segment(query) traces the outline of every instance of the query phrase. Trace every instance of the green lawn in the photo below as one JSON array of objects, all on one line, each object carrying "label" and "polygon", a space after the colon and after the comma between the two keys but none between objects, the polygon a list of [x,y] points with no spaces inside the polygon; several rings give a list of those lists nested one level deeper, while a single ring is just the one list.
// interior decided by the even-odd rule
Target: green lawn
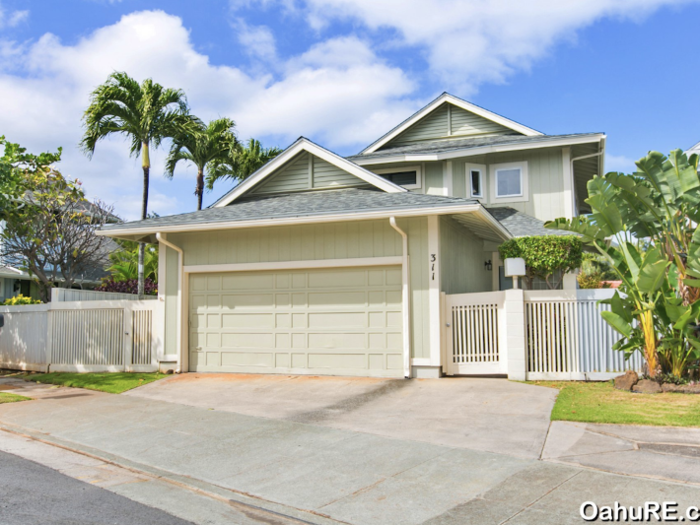
[{"label": "green lawn", "polygon": [[652,394],[638,394],[614,389],[612,382],[568,382],[535,381],[527,383],[559,389],[559,394],[551,415],[552,420],[572,421],[596,423],[653,425],[662,426],[700,427],[700,395],[672,393]]},{"label": "green lawn", "polygon": [[33,374],[24,376],[25,379],[41,383],[88,389],[118,394],[163,378],[167,375],[158,373],[58,373],[40,374]]},{"label": "green lawn", "polygon": [[11,403],[23,401],[30,400],[30,398],[23,396],[10,393],[0,392],[0,404],[7,403]]}]

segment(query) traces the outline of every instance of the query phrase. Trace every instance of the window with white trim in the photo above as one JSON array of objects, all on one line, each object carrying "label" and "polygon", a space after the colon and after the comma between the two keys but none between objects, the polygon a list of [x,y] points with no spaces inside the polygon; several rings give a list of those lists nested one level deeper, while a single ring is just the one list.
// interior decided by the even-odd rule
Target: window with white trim
[{"label": "window with white trim", "polygon": [[388,168],[386,169],[376,170],[375,173],[395,184],[408,189],[418,189],[422,187],[422,176],[420,166],[407,166],[409,167]]},{"label": "window with white trim", "polygon": [[468,195],[473,198],[486,198],[486,191],[484,186],[485,182],[484,172],[485,174],[485,165],[466,164],[465,166],[466,184]]},{"label": "window with white trim", "polygon": [[515,202],[528,200],[528,183],[527,162],[517,162],[491,165],[491,189],[493,202]]},{"label": "window with white trim", "polygon": [[501,169],[496,170],[496,198],[522,196],[522,169],[518,167],[513,168]]}]

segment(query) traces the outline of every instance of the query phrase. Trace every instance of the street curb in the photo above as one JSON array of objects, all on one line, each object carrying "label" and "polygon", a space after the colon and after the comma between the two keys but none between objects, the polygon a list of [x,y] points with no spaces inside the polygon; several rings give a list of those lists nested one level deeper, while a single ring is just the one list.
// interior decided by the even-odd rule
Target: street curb
[{"label": "street curb", "polygon": [[314,525],[348,525],[347,522],[337,521],[327,516],[310,511],[299,509],[267,500],[248,494],[219,486],[214,484],[133,461],[111,453],[53,436],[43,432],[20,426],[7,423],[0,421],[0,430],[29,438],[33,440],[57,447],[120,467],[138,474],[145,475],[230,504],[235,507],[244,507],[255,512],[273,514],[280,518],[303,524]]}]

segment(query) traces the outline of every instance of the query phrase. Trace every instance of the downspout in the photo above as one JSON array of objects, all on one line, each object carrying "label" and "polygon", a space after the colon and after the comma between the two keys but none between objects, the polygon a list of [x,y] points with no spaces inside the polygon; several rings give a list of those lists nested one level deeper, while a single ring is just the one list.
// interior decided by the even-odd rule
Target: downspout
[{"label": "downspout", "polygon": [[182,314],[183,292],[182,288],[183,282],[183,274],[184,270],[183,265],[184,252],[181,248],[166,240],[165,235],[158,232],[156,234],[156,239],[161,243],[174,250],[178,253],[178,303],[177,312],[177,335],[176,344],[178,356],[178,368],[175,373],[182,373],[182,368]]},{"label": "downspout", "polygon": [[410,363],[411,355],[410,334],[411,330],[410,313],[410,292],[408,242],[408,236],[397,224],[394,215],[390,219],[390,226],[394,229],[402,236],[402,256],[403,260],[402,265],[402,301],[403,323],[404,377],[409,378],[411,372]]}]

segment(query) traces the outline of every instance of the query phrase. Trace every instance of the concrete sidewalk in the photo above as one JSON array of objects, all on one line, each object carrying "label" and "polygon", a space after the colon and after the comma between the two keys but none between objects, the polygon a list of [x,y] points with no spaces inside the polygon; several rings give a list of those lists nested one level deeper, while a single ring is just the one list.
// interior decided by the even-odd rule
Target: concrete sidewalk
[{"label": "concrete sidewalk", "polygon": [[648,500],[676,500],[682,505],[698,504],[700,488],[626,477],[499,454],[398,439],[284,420],[267,419],[124,396],[97,394],[92,396],[39,400],[0,406],[0,425],[95,455],[164,479],[230,495],[232,500],[254,501],[257,506],[310,523],[401,524],[537,523],[542,524],[580,523],[579,505],[590,499],[601,505],[618,501],[626,505],[638,505]]},{"label": "concrete sidewalk", "polygon": [[609,472],[640,477],[700,485],[700,428],[659,427],[626,425],[607,425],[554,421],[551,426],[542,456],[543,460],[569,465],[587,467]]}]

